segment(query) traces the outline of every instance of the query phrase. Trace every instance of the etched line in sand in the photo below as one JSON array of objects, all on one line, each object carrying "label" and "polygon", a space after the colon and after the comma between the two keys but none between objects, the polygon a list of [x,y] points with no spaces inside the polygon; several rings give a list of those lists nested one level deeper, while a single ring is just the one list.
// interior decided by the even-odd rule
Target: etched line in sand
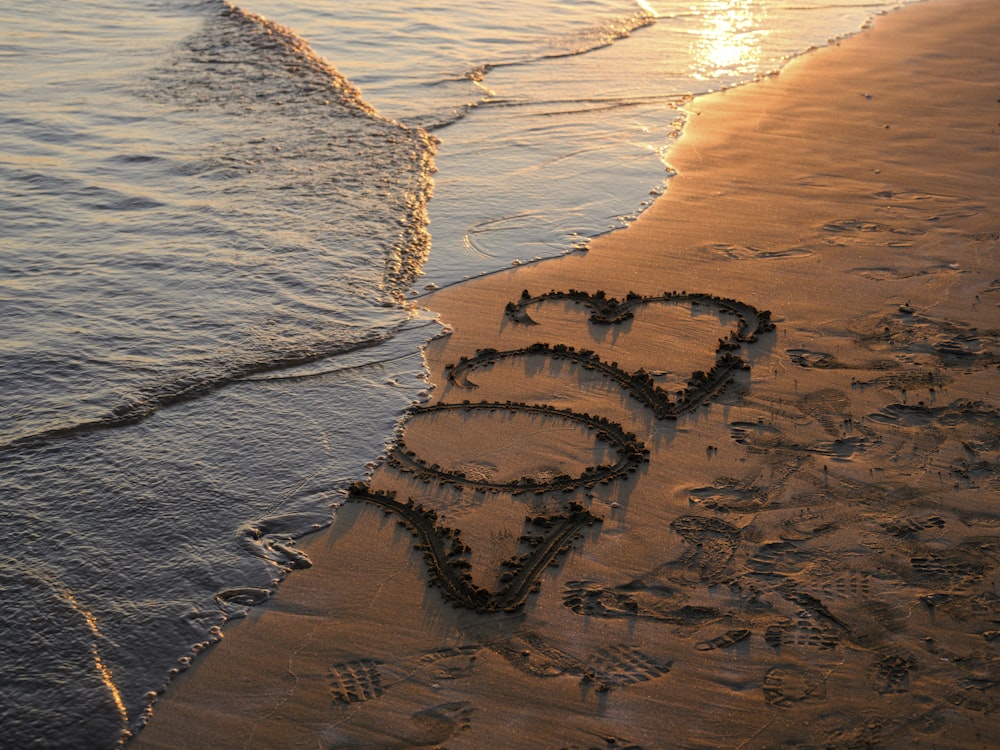
[{"label": "etched line in sand", "polygon": [[642,369],[632,372],[622,369],[615,363],[606,363],[594,351],[558,344],[537,343],[526,347],[503,351],[492,349],[481,349],[471,358],[461,357],[457,363],[446,366],[450,382],[464,388],[478,387],[468,377],[469,372],[489,367],[500,361],[540,355],[553,359],[573,362],[616,383],[632,397],[644,404],[659,419],[674,419],[691,412],[723,393],[738,373],[750,369],[744,360],[728,351],[718,352],[714,366],[708,371],[695,371],[683,389],[671,393],[657,384],[649,373]]},{"label": "etched line in sand", "polygon": [[610,325],[623,322],[634,317],[634,310],[638,307],[657,303],[699,305],[715,308],[718,312],[731,314],[739,320],[738,328],[731,336],[719,343],[725,346],[756,341],[759,334],[774,330],[770,311],[760,311],[750,305],[739,301],[702,293],[666,292],[660,295],[643,296],[629,292],[623,300],[608,297],[601,290],[593,294],[571,289],[565,292],[551,291],[534,297],[525,289],[517,303],[509,302],[504,310],[507,317],[518,323],[536,323],[526,312],[528,307],[550,300],[564,300],[584,305],[591,309],[590,322],[597,324]]},{"label": "etched line in sand", "polygon": [[567,491],[580,487],[592,487],[599,483],[607,483],[632,471],[640,464],[648,460],[648,450],[634,434],[626,431],[618,424],[605,418],[544,405],[533,405],[511,402],[464,402],[460,404],[445,403],[413,408],[412,416],[448,411],[472,412],[476,411],[524,413],[570,421],[596,431],[598,438],[611,444],[618,455],[616,463],[589,467],[578,477],[563,475],[545,479],[526,477],[507,482],[493,481],[489,478],[465,473],[458,469],[449,470],[434,464],[428,464],[407,447],[402,436],[392,447],[387,462],[398,470],[415,474],[420,478],[469,486],[482,490],[516,492],[530,491],[543,492]]},{"label": "etched line in sand", "polygon": [[[661,418],[676,418],[721,395],[737,372],[749,366],[732,352],[775,328],[768,313],[741,302],[701,293],[673,292],[645,297],[630,292],[623,301],[607,297],[603,292],[555,291],[533,297],[526,289],[518,302],[507,303],[505,315],[516,323],[535,323],[526,311],[529,306],[552,300],[566,300],[589,307],[593,324],[612,325],[631,319],[636,308],[651,304],[703,306],[736,318],[736,329],[717,343],[714,366],[707,372],[695,371],[685,389],[672,396],[656,386],[647,372],[630,373],[603,361],[591,351],[544,344],[505,352],[487,349],[448,368],[451,382],[469,388],[468,372],[506,358],[542,354],[550,358],[571,360],[615,380]],[[525,520],[526,524],[540,527],[541,532],[522,535],[521,542],[530,548],[503,562],[496,592],[472,583],[469,547],[461,541],[459,530],[439,526],[437,512],[411,500],[397,501],[395,493],[373,490],[363,483],[354,483],[348,492],[351,498],[372,503],[392,514],[419,539],[415,549],[424,553],[431,585],[439,587],[447,601],[480,612],[515,611],[539,588],[541,573],[567,550],[583,527],[600,521],[576,502],[562,503],[560,512]],[[425,482],[449,483],[481,491],[537,494],[573,491],[622,478],[648,460],[649,452],[638,438],[619,424],[605,418],[544,405],[515,402],[461,402],[412,407],[409,418],[448,411],[496,413],[511,412],[570,421],[596,432],[597,439],[610,443],[618,458],[614,463],[588,467],[578,476],[523,477],[509,481],[497,481],[492,467],[445,468],[422,460],[400,437],[390,449],[386,464],[398,471],[412,474]],[[690,516],[675,520],[672,525],[691,547],[679,563],[696,568],[703,580],[712,580],[723,574],[739,543],[740,529],[720,520]],[[658,597],[649,593],[587,590],[569,596],[566,605],[577,611],[613,616],[640,616],[687,623],[717,616],[715,609],[649,604]]]},{"label": "etched line in sand", "polygon": [[[568,503],[564,512],[540,518],[547,528],[529,551],[507,563],[511,574],[496,592],[473,584],[467,560],[463,557],[468,548],[462,543],[459,530],[438,525],[436,511],[409,500],[405,503],[397,501],[394,493],[372,491],[362,483],[354,483],[349,491],[353,498],[368,501],[400,516],[400,523],[408,528],[419,541],[415,548],[423,552],[429,575],[429,585],[438,585],[444,597],[456,605],[480,612],[515,611],[523,605],[529,594],[539,586],[541,573],[561,554],[565,553],[582,528],[601,521],[577,503]],[[533,524],[540,519],[530,519],[526,521]]]}]

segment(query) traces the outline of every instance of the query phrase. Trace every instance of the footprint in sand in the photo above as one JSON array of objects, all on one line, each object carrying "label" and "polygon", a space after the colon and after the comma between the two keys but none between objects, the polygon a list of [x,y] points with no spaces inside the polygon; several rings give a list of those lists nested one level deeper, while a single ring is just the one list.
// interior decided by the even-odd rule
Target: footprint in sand
[{"label": "footprint in sand", "polygon": [[440,747],[444,743],[450,740],[460,732],[469,728],[474,710],[472,704],[466,701],[460,701],[440,704],[417,712],[410,716],[405,738],[407,747],[418,748]]},{"label": "footprint in sand", "polygon": [[591,671],[577,658],[550,644],[535,633],[523,632],[511,636],[494,639],[486,645],[519,671],[534,677],[548,678],[569,675],[583,678],[591,675]]},{"label": "footprint in sand", "polygon": [[536,634],[523,632],[510,637],[497,639],[488,644],[489,648],[497,653],[518,670],[535,677],[551,678],[567,675],[579,678],[582,684],[593,685],[599,693],[657,678],[668,673],[673,663],[654,658],[629,644],[615,644],[600,649],[584,658],[578,658],[550,644]]},{"label": "footprint in sand", "polygon": [[888,225],[880,222],[857,219],[842,219],[828,222],[822,226],[822,230],[833,236],[828,241],[831,245],[843,247],[852,244],[880,244],[884,246],[899,248],[912,246],[915,242],[900,238],[921,236],[927,233],[922,229]]},{"label": "footprint in sand", "polygon": [[435,650],[421,657],[419,668],[427,670],[431,679],[436,681],[460,679],[471,675],[476,665],[476,658],[483,647],[476,645],[453,647]]},{"label": "footprint in sand", "polygon": [[696,644],[696,649],[700,651],[707,651],[727,648],[746,639],[751,633],[750,629],[741,628],[727,631],[713,638],[700,642]]},{"label": "footprint in sand", "polygon": [[643,746],[637,744],[627,739],[603,732],[586,731],[581,734],[589,735],[577,741],[564,741],[559,750],[644,750]]},{"label": "footprint in sand", "polygon": [[671,522],[671,528],[680,535],[688,548],[677,563],[688,569],[696,571],[702,580],[709,581],[721,578],[726,571],[741,541],[742,529],[717,517],[686,515],[678,518]]},{"label": "footprint in sand", "polygon": [[767,628],[764,635],[765,642],[772,648],[777,649],[786,646],[794,646],[820,650],[833,650],[839,645],[839,633],[838,629],[816,618],[805,616],[794,618],[785,618]]},{"label": "footprint in sand", "polygon": [[855,454],[864,453],[869,446],[870,442],[868,438],[861,436],[851,436],[817,444],[807,449],[807,451],[839,461],[849,461]]},{"label": "footprint in sand", "polygon": [[945,520],[938,516],[928,516],[921,518],[896,518],[881,524],[882,528],[891,535],[902,538],[914,537],[925,531],[935,529],[943,529],[946,525]]},{"label": "footprint in sand", "polygon": [[[930,609],[943,611],[960,622],[967,623],[981,628],[988,629],[1000,622],[1000,595],[989,591],[974,595],[951,594],[940,592],[922,596],[921,601]],[[992,638],[987,640],[996,640]]]},{"label": "footprint in sand", "polygon": [[774,260],[807,257],[813,254],[813,251],[802,247],[798,247],[779,249],[767,249],[746,245],[723,244],[711,244],[703,246],[703,250],[729,258],[737,260]]},{"label": "footprint in sand", "polygon": [[594,581],[571,581],[566,584],[563,604],[578,614],[609,619],[627,618],[642,619],[689,626],[702,624],[718,618],[720,614],[716,608],[684,604],[676,600],[676,591],[655,585],[647,585],[640,579],[611,589]]},{"label": "footprint in sand", "polygon": [[837,389],[825,388],[801,396],[796,405],[797,409],[803,414],[816,420],[826,432],[834,437],[840,437],[843,430],[844,419],[850,416],[850,397],[845,393]]},{"label": "footprint in sand", "polygon": [[834,355],[828,353],[796,348],[785,350],[793,364],[803,368],[826,369],[831,369],[843,367]]},{"label": "footprint in sand", "polygon": [[385,691],[382,682],[382,678],[379,668],[380,662],[366,659],[335,664],[329,668],[329,674],[331,698],[334,703],[346,704],[359,703],[374,699],[383,695]]},{"label": "footprint in sand", "polygon": [[738,444],[757,447],[761,448],[779,443],[781,439],[781,431],[772,425],[762,422],[754,422],[738,421],[729,424],[732,439]]},{"label": "footprint in sand", "polygon": [[722,513],[735,512],[739,513],[756,512],[768,505],[768,497],[767,492],[764,488],[734,479],[726,478],[716,478],[714,485],[689,490],[689,503],[713,510]]},{"label": "footprint in sand", "polygon": [[846,571],[835,574],[830,578],[822,582],[820,589],[825,596],[850,600],[869,598],[872,592],[871,575],[864,572]]},{"label": "footprint in sand", "polygon": [[586,663],[596,682],[598,691],[606,691],[615,687],[622,687],[654,679],[669,672],[673,663],[655,659],[632,646],[621,644],[600,649],[586,659]]},{"label": "footprint in sand", "polygon": [[789,541],[781,541],[762,544],[747,561],[746,566],[752,574],[779,577],[800,572],[812,557],[812,553],[802,549],[799,544]]},{"label": "footprint in sand", "polygon": [[889,653],[880,655],[875,661],[871,669],[871,678],[876,691],[880,694],[901,693],[909,691],[910,676],[917,663],[909,656],[898,654]]},{"label": "footprint in sand", "polygon": [[823,701],[826,697],[826,681],[822,674],[812,670],[788,668],[773,668],[767,672],[762,683],[762,690],[767,703],[779,707],[787,707],[808,701],[813,702]]},{"label": "footprint in sand", "polygon": [[883,746],[888,735],[893,734],[892,730],[900,728],[898,722],[881,717],[861,714],[851,711],[841,711],[824,718],[820,724],[820,735],[829,738],[829,747],[842,748],[878,748]]},{"label": "footprint in sand", "polygon": [[806,541],[835,530],[838,526],[837,521],[822,514],[807,509],[798,512],[781,522],[779,536],[784,542],[799,542]]},{"label": "footprint in sand", "polygon": [[[975,327],[954,320],[941,320],[910,310],[910,309],[888,314],[880,313],[862,316],[849,321],[847,326],[859,345],[871,351],[882,352],[889,350],[896,354],[922,358],[927,363],[937,363],[945,365],[970,365],[989,366],[995,364],[1000,357],[997,353],[998,340],[994,331],[982,331]],[[907,367],[912,368],[913,364],[908,362]]]},{"label": "footprint in sand", "polygon": [[[923,264],[906,268],[891,266],[860,267],[851,269],[851,273],[876,282],[905,280],[935,275],[956,275],[963,272],[957,264],[941,262],[936,264]],[[910,306],[906,305],[900,308],[901,312]]]},{"label": "footprint in sand", "polygon": [[994,567],[989,559],[961,549],[945,549],[941,550],[928,550],[925,554],[912,557],[910,561],[911,569],[918,582],[957,589],[966,588],[982,581],[987,571]]},{"label": "footprint in sand", "polygon": [[973,203],[969,197],[911,191],[886,191],[878,191],[872,196],[882,202],[886,202],[891,209],[907,211],[907,216],[926,222],[935,222],[974,217],[986,207]]}]

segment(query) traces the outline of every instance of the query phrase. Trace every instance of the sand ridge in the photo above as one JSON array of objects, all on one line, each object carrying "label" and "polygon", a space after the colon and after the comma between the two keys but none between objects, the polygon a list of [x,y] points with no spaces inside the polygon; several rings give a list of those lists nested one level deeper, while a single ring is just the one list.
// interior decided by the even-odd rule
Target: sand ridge
[{"label": "sand ridge", "polygon": [[[538,325],[527,313],[527,307],[564,300],[589,308],[592,325],[616,325],[632,319],[634,308],[659,303],[703,306],[736,318],[739,324],[730,335],[717,341],[714,366],[707,372],[695,370],[684,388],[671,397],[644,371],[629,373],[615,363],[604,363],[594,351],[559,345],[536,344],[502,352],[492,349],[480,349],[472,360],[462,357],[456,365],[446,365],[451,383],[464,380],[466,371],[512,357],[540,356],[573,363],[611,378],[662,419],[674,419],[707,403],[726,390],[736,371],[749,368],[734,352],[745,343],[755,342],[760,334],[773,330],[768,313],[739,302],[707,295],[671,292],[647,297],[629,294],[622,300],[607,297],[601,290],[588,294],[572,290],[533,296],[525,290],[517,302],[508,303],[504,312],[514,323]],[[359,482],[351,487],[351,498],[369,502],[394,515],[417,536],[432,582],[440,587],[447,600],[476,612],[515,611],[523,606],[529,594],[540,590],[542,573],[564,553],[582,528],[601,521],[581,504],[581,496],[555,503],[543,513],[526,517],[515,555],[500,562],[499,591],[473,585],[469,557],[472,551],[458,529],[438,525],[438,512],[411,499],[397,499],[396,489],[377,491]],[[459,403],[438,402],[412,409],[414,416],[445,411],[528,414],[580,423],[594,429],[600,439],[610,443],[618,457],[615,463],[588,466],[581,475],[526,476],[504,481],[425,463],[406,445],[406,431],[391,450],[385,466],[417,476],[424,483],[434,482],[482,492],[508,492],[517,496],[529,491],[537,495],[589,490],[626,476],[649,458],[649,452],[634,434],[607,418],[544,405],[510,401],[474,403],[466,399]]]}]

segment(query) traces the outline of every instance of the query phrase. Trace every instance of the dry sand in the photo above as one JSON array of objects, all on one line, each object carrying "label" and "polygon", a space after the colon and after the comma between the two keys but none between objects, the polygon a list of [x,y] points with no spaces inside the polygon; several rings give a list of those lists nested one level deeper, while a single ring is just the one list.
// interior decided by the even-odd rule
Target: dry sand
[{"label": "dry sand", "polygon": [[[452,748],[995,747],[1000,743],[1000,599],[996,590],[1000,557],[1000,410],[997,400],[1000,210],[1000,5],[993,0],[939,0],[881,17],[872,30],[794,61],[778,77],[693,101],[690,122],[670,159],[679,172],[664,196],[632,226],[593,242],[590,251],[498,274],[436,293],[423,301],[455,328],[427,351],[436,404],[472,404],[415,413],[393,458],[377,470],[366,493],[340,510],[334,526],[303,544],[315,566],[290,576],[273,599],[233,626],[159,702],[134,748],[448,747]],[[601,302],[606,297],[638,296],[622,307]]]}]

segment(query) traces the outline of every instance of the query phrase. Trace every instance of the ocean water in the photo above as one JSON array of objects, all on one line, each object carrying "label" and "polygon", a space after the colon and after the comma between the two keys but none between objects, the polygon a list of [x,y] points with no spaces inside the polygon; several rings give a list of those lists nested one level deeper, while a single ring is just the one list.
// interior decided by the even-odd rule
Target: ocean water
[{"label": "ocean water", "polygon": [[683,125],[682,107],[693,96],[767,75],[793,56],[858,30],[894,3],[772,0],[594,0],[581,2],[381,3],[366,9],[342,0],[251,0],[241,9],[220,0],[37,0],[0,9],[0,436],[0,723],[5,747],[114,748],[146,721],[157,696],[225,624],[265,598],[288,571],[308,564],[294,539],[332,522],[345,484],[364,475],[385,449],[405,408],[427,395],[420,346],[446,328],[418,306],[425,291],[520,263],[582,249],[590,238],[627,223],[670,184],[669,147]]}]

